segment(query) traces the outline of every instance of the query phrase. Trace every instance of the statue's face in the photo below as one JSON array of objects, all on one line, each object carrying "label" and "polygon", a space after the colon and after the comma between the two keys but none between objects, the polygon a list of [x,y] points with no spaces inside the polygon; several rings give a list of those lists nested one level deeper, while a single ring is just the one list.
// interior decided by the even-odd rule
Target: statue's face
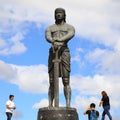
[{"label": "statue's face", "polygon": [[63,20],[65,17],[64,12],[61,10],[57,11],[55,13],[55,19],[58,20]]}]

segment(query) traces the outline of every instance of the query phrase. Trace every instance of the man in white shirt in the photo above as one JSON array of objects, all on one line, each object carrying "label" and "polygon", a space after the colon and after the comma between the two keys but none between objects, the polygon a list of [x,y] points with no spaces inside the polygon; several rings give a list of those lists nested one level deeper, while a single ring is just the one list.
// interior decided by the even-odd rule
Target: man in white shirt
[{"label": "man in white shirt", "polygon": [[12,114],[13,114],[13,110],[16,109],[16,108],[13,101],[14,97],[14,95],[9,95],[9,99],[6,103],[6,110],[7,120],[11,120]]}]

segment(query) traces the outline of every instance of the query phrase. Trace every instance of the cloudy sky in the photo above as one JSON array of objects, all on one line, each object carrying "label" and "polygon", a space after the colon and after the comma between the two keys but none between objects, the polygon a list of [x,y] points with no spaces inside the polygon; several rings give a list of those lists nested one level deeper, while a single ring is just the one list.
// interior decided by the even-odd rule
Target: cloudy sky
[{"label": "cloudy sky", "polygon": [[[15,102],[17,108],[13,117],[14,120],[37,120],[37,113],[39,108],[48,106],[48,90],[49,84],[47,68],[48,70],[48,52],[51,45],[46,41],[45,36],[45,31],[48,26],[54,23],[54,12],[55,8],[60,7],[64,8],[66,11],[66,21],[75,27],[75,37],[68,43],[71,53],[71,72],[70,81],[72,92],[71,106],[76,108],[80,119],[84,120],[88,117],[83,115],[84,110],[86,109],[91,102],[94,102],[101,115],[102,111],[103,111],[102,107],[98,107],[99,102],[101,98],[101,91],[106,90],[110,98],[111,106],[111,113],[114,120],[120,120],[120,113],[119,115],[120,108],[120,93],[119,95],[120,87],[120,20],[120,1],[118,0],[60,0],[0,0],[0,115],[1,120],[6,120],[5,111],[5,104],[8,99],[9,94],[14,94],[15,96],[14,102]],[[65,107],[65,99],[63,93],[63,86],[60,78],[60,105]]]}]

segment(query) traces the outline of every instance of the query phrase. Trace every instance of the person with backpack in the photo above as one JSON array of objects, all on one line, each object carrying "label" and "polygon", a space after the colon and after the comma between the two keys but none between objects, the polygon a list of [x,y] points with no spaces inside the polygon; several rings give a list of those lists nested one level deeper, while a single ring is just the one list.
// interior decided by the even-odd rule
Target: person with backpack
[{"label": "person with backpack", "polygon": [[91,103],[89,107],[85,110],[84,115],[88,114],[88,120],[98,120],[99,114],[100,113],[96,110],[95,109],[95,105],[96,107],[95,103]]},{"label": "person with backpack", "polygon": [[101,120],[105,120],[105,116],[106,114],[109,118],[109,120],[112,120],[112,117],[109,111],[110,109],[110,101],[109,97],[106,92],[107,91],[102,91],[101,93],[102,97],[100,102],[99,105],[100,107],[102,104],[104,111],[103,109],[102,118]]}]

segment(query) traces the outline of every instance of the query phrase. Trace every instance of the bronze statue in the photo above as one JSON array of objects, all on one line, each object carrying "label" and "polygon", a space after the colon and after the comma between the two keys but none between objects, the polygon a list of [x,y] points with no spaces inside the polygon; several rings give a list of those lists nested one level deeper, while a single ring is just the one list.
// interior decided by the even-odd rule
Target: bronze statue
[{"label": "bronze statue", "polygon": [[55,9],[55,24],[54,24],[50,26],[46,29],[46,34],[45,36],[47,41],[52,45],[49,51],[48,67],[49,77],[49,83],[50,83],[48,95],[49,97],[49,105],[50,107],[53,106],[53,101],[55,97],[54,91],[55,93],[56,91],[54,90],[55,86],[54,81],[55,83],[55,78],[54,76],[56,72],[54,68],[54,64],[53,60],[54,60],[56,56],[60,61],[58,67],[59,71],[58,76],[59,77],[57,78],[62,77],[62,81],[64,86],[64,93],[66,101],[66,107],[70,107],[71,94],[70,81],[70,52],[67,44],[69,40],[71,40],[73,37],[75,33],[75,30],[73,26],[66,23],[66,14],[64,9],[63,8],[59,8]]}]

